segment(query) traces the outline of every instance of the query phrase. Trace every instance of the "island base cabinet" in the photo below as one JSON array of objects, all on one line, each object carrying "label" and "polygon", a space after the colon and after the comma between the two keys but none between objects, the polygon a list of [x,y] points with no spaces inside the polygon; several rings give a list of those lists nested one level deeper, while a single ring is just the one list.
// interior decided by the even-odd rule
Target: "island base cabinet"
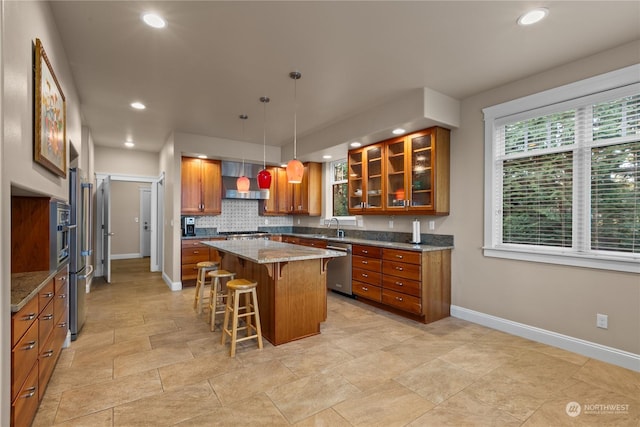
[{"label": "island base cabinet", "polygon": [[328,259],[317,259],[289,262],[279,262],[267,264],[259,264],[241,259],[231,254],[222,253],[222,269],[235,272],[237,278],[244,278],[257,282],[257,292],[262,332],[263,337],[274,345],[278,345],[319,334],[321,323],[326,320],[327,313],[326,300],[326,273],[324,267]]}]

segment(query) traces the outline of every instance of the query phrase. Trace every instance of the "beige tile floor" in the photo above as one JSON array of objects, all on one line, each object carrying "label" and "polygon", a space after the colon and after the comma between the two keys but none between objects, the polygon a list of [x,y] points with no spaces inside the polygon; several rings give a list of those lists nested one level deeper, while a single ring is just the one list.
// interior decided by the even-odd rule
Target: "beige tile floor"
[{"label": "beige tile floor", "polygon": [[[275,347],[266,342],[264,350],[258,350],[253,342],[242,343],[234,360],[228,356],[228,349],[220,345],[220,331],[210,332],[204,316],[198,316],[193,309],[193,288],[171,293],[158,274],[148,273],[148,260],[122,260],[113,262],[113,282],[109,285],[96,281],[88,298],[88,318],[80,336],[61,356],[34,421],[34,426],[373,426],[542,426],[587,425],[640,426],[640,373],[632,371],[453,318],[425,325],[410,321],[332,293],[328,299],[328,318],[321,335]],[[571,401],[580,404],[581,414],[569,417],[566,408]],[[611,408],[593,405],[619,405]]]}]

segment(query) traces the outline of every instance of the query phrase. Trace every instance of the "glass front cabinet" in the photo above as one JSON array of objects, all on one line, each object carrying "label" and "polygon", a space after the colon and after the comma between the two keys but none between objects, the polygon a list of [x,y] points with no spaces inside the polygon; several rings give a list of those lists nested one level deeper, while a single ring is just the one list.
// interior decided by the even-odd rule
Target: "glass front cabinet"
[{"label": "glass front cabinet", "polygon": [[384,183],[383,177],[384,171],[383,149],[384,147],[382,143],[378,143],[355,150],[349,151],[348,160],[348,168],[349,214],[358,214],[366,212],[371,213],[378,211],[382,211],[383,207]]},{"label": "glass front cabinet", "polygon": [[[351,208],[364,206],[364,213],[404,214],[445,215],[449,214],[449,172],[450,150],[449,146],[450,130],[438,127],[434,127],[403,136],[384,141],[375,145],[352,151],[349,155],[350,174],[349,179]],[[353,155],[353,166],[359,164],[372,169],[368,174],[351,167]],[[378,152],[382,154],[382,163],[379,168],[376,162]],[[368,161],[363,154],[371,147],[373,148]],[[356,199],[356,195],[360,197],[367,197],[367,203],[363,205],[357,203],[365,201]],[[383,197],[378,199],[379,190],[382,191]],[[363,176],[368,177],[364,181],[367,189],[363,183]],[[378,181],[379,172],[383,180]],[[355,213],[355,209],[349,211]]]}]

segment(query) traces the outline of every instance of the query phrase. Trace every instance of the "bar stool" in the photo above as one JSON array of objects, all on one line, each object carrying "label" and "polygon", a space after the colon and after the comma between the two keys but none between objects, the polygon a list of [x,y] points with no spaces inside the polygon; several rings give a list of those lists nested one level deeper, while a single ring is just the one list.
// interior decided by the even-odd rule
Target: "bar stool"
[{"label": "bar stool", "polygon": [[219,262],[213,261],[203,261],[196,264],[198,271],[196,283],[194,303],[194,307],[199,315],[202,313],[202,305],[204,297],[204,288],[206,284],[206,273],[210,271],[217,270],[220,264]]},{"label": "bar stool", "polygon": [[[225,311],[224,304],[227,297],[227,293],[222,291],[221,284],[221,279],[234,279],[236,274],[228,271],[218,269],[207,273],[206,277],[211,279],[211,283],[209,300],[210,322],[210,330],[215,331],[215,318],[217,314],[224,314]],[[218,306],[223,307],[218,310]]]},{"label": "bar stool", "polygon": [[[256,289],[257,287],[257,282],[253,282],[246,279],[235,279],[227,282],[227,288],[228,292],[223,326],[221,344],[226,344],[226,336],[229,335],[231,339],[230,357],[235,357],[236,345],[239,342],[255,338],[257,338],[259,350],[263,348],[260,320]],[[247,330],[247,336],[242,338],[237,337],[238,330]],[[246,295],[245,303],[244,307],[239,307],[239,300],[242,295]],[[246,326],[238,328],[238,322],[239,318],[244,318]],[[232,325],[230,330],[228,327],[230,314],[232,317]],[[251,321],[251,316],[255,316],[255,326]],[[239,313],[239,309],[244,309],[244,313]],[[255,334],[250,335],[252,328],[255,332]]]}]

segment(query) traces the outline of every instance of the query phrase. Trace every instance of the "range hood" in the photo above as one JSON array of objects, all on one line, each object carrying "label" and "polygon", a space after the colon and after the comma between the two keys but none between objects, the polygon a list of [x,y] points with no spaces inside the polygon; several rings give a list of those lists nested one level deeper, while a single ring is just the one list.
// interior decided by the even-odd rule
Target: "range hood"
[{"label": "range hood", "polygon": [[[244,165],[244,174],[243,171],[243,162],[221,161],[222,183],[222,197],[225,199],[261,200],[269,198],[269,190],[263,190],[259,189],[257,181],[257,174],[262,169],[262,165],[246,163]],[[238,192],[236,184],[237,178],[243,175],[243,174],[249,178],[250,184],[249,192],[243,193]]]}]

